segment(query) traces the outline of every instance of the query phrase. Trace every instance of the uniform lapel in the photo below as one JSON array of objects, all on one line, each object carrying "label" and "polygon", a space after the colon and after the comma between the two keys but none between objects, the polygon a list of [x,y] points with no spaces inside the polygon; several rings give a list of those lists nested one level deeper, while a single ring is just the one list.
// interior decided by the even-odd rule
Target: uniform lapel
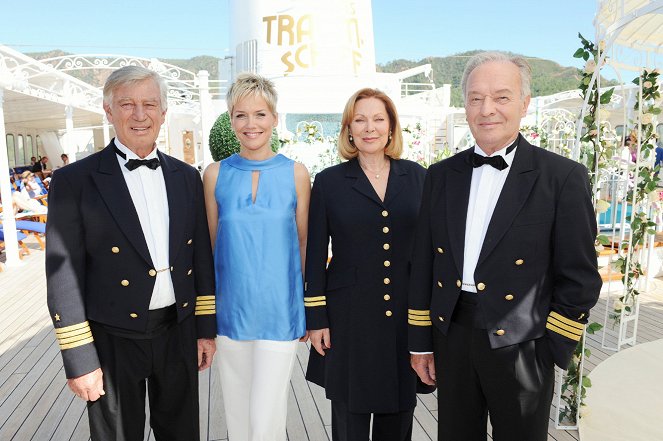
[{"label": "uniform lapel", "polygon": [[458,159],[449,165],[449,171],[447,175],[444,195],[446,200],[446,210],[447,216],[446,223],[448,231],[448,235],[453,257],[458,270],[462,274],[463,269],[466,221],[472,175],[472,168],[468,161],[469,154],[474,150],[472,148],[457,154]]},{"label": "uniform lapel", "polygon": [[534,169],[532,156],[534,147],[521,138],[508,175],[495,207],[493,214],[488,227],[478,261],[477,266],[481,264],[501,240],[526,201],[539,175],[539,171]]},{"label": "uniform lapel", "polygon": [[384,204],[380,199],[362,170],[356,157],[348,162],[348,168],[346,172],[346,177],[353,178],[355,179],[353,189],[382,206]]},{"label": "uniform lapel", "polygon": [[92,173],[92,177],[102,198],[108,207],[109,211],[119,228],[147,263],[153,267],[146,241],[143,234],[138,215],[134,206],[125,180],[117,160],[113,141],[101,152],[98,170]]},{"label": "uniform lapel", "polygon": [[163,154],[159,150],[158,154],[161,165],[167,191],[168,204],[169,210],[169,256],[170,262],[174,262],[183,241],[183,236],[185,229],[185,220],[192,209],[189,205],[188,202],[193,195],[193,190],[187,188],[183,173],[177,166],[172,158]]},{"label": "uniform lapel", "polygon": [[389,206],[391,202],[395,199],[405,186],[408,172],[399,160],[390,160],[390,169],[385,196],[384,205]]}]

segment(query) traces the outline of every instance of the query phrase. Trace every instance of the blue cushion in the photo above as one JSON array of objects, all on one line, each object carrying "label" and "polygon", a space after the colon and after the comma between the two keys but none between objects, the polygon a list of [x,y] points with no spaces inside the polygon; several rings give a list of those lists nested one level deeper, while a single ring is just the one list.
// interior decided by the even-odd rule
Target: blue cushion
[{"label": "blue cushion", "polygon": [[[17,231],[17,239],[20,241],[26,239],[27,237],[25,234],[19,231]],[[0,231],[0,241],[4,241],[4,232],[1,228]]]},{"label": "blue cushion", "polygon": [[26,230],[42,234],[45,234],[45,230],[46,224],[42,222],[29,221],[21,220],[16,220],[16,229],[21,230]]}]

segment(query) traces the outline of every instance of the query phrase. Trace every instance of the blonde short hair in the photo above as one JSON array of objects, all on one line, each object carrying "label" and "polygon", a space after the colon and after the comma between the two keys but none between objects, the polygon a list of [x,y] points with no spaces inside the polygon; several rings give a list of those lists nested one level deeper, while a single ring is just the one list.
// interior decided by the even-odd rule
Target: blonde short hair
[{"label": "blonde short hair", "polygon": [[389,119],[389,124],[391,135],[385,149],[385,154],[394,159],[399,159],[403,150],[403,143],[401,127],[396,109],[392,100],[383,92],[377,89],[369,88],[363,88],[352,95],[346,104],[342,117],[341,126],[338,143],[338,149],[339,155],[345,159],[351,159],[357,157],[358,153],[357,147],[354,145],[354,141],[350,141],[350,125],[354,117],[356,103],[361,99],[372,98],[378,99],[384,103]]},{"label": "blonde short hair", "polygon": [[248,96],[258,96],[264,99],[271,113],[276,114],[276,109],[278,96],[273,82],[259,75],[251,73],[245,72],[239,74],[233,83],[229,88],[226,95],[226,102],[229,114],[232,115],[233,110],[237,103]]}]

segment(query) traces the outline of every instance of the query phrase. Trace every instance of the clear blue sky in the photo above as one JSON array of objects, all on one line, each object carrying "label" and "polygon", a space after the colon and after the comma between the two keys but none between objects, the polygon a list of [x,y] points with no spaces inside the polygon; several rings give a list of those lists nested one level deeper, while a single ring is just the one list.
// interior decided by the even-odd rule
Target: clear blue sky
[{"label": "clear blue sky", "polygon": [[[228,55],[228,0],[205,0],[142,2],[121,0],[102,2],[75,0],[4,0],[2,7],[2,18],[0,26],[0,42],[22,52],[32,52],[58,48],[73,53],[107,53],[166,58],[186,58],[203,54],[221,57]],[[595,0],[524,1],[520,0],[491,1],[481,0],[463,0],[451,2],[444,0],[372,0],[377,63],[382,63],[399,58],[418,60],[428,56],[445,56],[473,49],[507,50],[529,56],[552,59],[563,65],[581,65],[571,56],[580,45],[576,34],[581,31],[586,38],[594,39],[593,19],[596,6]]]}]

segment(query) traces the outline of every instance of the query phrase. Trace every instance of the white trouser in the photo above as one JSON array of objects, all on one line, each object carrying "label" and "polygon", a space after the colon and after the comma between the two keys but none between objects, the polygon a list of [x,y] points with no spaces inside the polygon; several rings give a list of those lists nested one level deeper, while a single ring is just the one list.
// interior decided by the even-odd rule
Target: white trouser
[{"label": "white trouser", "polygon": [[247,341],[237,341],[224,336],[218,336],[217,342],[220,377],[228,431],[229,441],[286,441],[286,425],[287,403],[291,375],[295,359],[298,340],[288,341],[255,340]]}]

